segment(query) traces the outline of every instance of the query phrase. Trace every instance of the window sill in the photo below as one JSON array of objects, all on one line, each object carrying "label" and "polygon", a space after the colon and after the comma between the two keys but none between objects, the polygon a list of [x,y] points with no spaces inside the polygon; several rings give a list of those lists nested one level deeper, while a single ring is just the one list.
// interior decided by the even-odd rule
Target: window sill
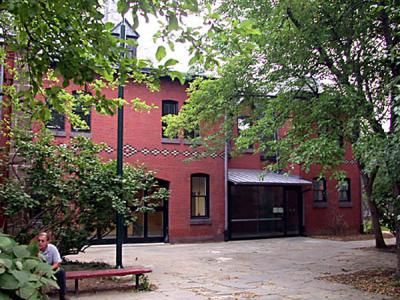
[{"label": "window sill", "polygon": [[339,207],[342,208],[352,208],[353,206],[352,202],[339,202]]},{"label": "window sill", "polygon": [[92,137],[92,133],[90,132],[85,132],[75,131],[71,131],[71,137],[82,136],[89,138],[91,138]]},{"label": "window sill", "polygon": [[54,136],[59,137],[66,137],[66,134],[65,130],[61,130],[49,129]]},{"label": "window sill", "polygon": [[190,225],[210,225],[212,224],[211,219],[191,219],[190,221]]},{"label": "window sill", "polygon": [[185,145],[201,145],[201,142],[199,141],[189,141],[191,140],[184,139],[183,142]]},{"label": "window sill", "polygon": [[326,202],[313,202],[313,208],[326,208],[328,207],[328,203]]},{"label": "window sill", "polygon": [[162,138],[161,142],[164,144],[180,144],[180,140],[178,139],[172,139],[166,138]]}]

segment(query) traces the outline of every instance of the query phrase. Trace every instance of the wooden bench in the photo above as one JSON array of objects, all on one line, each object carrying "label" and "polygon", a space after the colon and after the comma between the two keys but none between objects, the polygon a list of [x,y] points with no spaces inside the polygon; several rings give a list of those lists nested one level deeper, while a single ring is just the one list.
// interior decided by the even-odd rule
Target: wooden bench
[{"label": "wooden bench", "polygon": [[78,295],[79,291],[79,280],[87,278],[108,277],[117,276],[136,275],[136,288],[140,287],[139,286],[139,280],[140,276],[142,276],[146,273],[152,272],[152,270],[148,268],[138,267],[131,267],[133,268],[111,269],[88,270],[72,271],[66,271],[66,280],[70,280],[75,279],[75,295]]}]

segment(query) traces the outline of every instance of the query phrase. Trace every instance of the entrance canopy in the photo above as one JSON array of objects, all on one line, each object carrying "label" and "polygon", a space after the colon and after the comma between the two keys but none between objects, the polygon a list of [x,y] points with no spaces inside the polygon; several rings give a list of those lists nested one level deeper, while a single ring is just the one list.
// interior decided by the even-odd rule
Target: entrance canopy
[{"label": "entrance canopy", "polygon": [[297,185],[295,186],[304,185],[308,185],[312,184],[311,182],[303,179],[297,176],[285,175],[262,171],[264,170],[246,169],[228,169],[228,181],[236,185]]}]

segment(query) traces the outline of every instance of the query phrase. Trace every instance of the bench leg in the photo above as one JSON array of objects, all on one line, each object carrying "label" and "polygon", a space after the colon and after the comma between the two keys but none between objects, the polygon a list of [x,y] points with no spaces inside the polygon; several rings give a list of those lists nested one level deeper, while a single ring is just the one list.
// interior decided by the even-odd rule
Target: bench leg
[{"label": "bench leg", "polygon": [[79,279],[75,279],[75,296],[78,296],[79,294],[79,288],[78,283],[79,285]]},{"label": "bench leg", "polygon": [[139,287],[139,282],[140,276],[143,274],[136,274],[136,286],[135,286],[137,290]]}]

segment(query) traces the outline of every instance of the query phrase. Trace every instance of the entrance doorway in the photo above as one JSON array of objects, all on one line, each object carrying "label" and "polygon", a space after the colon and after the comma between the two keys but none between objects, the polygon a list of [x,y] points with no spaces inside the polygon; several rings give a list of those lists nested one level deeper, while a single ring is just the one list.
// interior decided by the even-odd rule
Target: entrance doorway
[{"label": "entrance doorway", "polygon": [[299,186],[278,186],[256,185],[230,185],[229,204],[229,235],[230,239],[238,239],[285,236],[301,235],[302,213],[301,191]]},{"label": "entrance doorway", "polygon": [[[168,242],[168,202],[164,201],[161,205],[155,208],[153,212],[135,212],[133,213],[137,220],[125,226],[124,239],[124,243],[141,243],[164,242]],[[91,244],[112,244],[116,242],[116,230],[114,230],[104,237],[93,240]],[[158,185],[169,190],[169,183],[170,182],[158,179]]]}]

